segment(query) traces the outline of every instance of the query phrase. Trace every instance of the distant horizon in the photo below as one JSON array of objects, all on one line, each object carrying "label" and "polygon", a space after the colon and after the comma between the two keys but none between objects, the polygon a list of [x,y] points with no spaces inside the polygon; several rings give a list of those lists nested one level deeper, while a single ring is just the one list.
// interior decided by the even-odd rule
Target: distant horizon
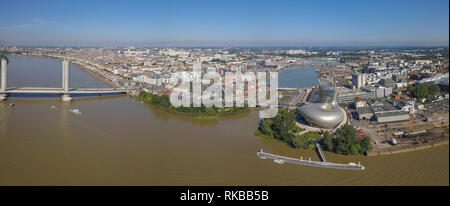
[{"label": "distant horizon", "polygon": [[326,48],[337,47],[341,48],[346,47],[372,47],[376,48],[399,47],[450,47],[449,43],[443,44],[428,44],[424,43],[420,44],[410,44],[406,43],[402,44],[398,43],[368,44],[343,43],[329,44],[316,44],[288,43],[275,44],[259,43],[244,43],[220,44],[204,43],[198,42],[194,44],[186,42],[175,42],[167,43],[169,42],[151,43],[121,43],[99,44],[91,43],[93,44],[80,45],[60,44],[56,45],[18,44],[1,44],[3,43],[0,38],[0,46],[6,46],[29,47],[103,47],[101,48],[110,47],[137,47],[141,48],[145,47],[149,48],[150,47],[157,48],[155,47],[164,48],[172,48],[177,47],[181,48],[186,47],[219,47],[223,48],[227,47],[236,48],[240,47],[255,48],[265,48],[281,47],[288,48],[298,48],[321,47]]},{"label": "distant horizon", "polygon": [[351,49],[349,48],[356,49],[405,49],[409,48],[414,49],[427,49],[438,48],[449,49],[449,45],[424,46],[420,45],[404,45],[398,46],[400,45],[384,46],[363,46],[365,45],[357,46],[136,46],[132,45],[126,46],[71,46],[67,45],[57,46],[47,46],[25,45],[21,46],[15,45],[0,45],[0,47],[7,47],[30,48],[128,48],[132,47],[137,48],[256,48],[287,49],[318,49],[322,48],[327,49]]},{"label": "distant horizon", "polygon": [[449,0],[396,0],[362,1],[358,0],[284,1],[247,0],[209,1],[203,0],[179,1],[175,0],[159,1],[127,1],[123,0],[111,1],[100,0],[92,1],[83,0],[75,1],[44,0],[38,1],[16,0],[3,3],[0,18],[8,21],[0,21],[0,45],[31,46],[45,46],[58,47],[70,45],[74,47],[126,47],[130,46],[141,47],[257,47],[364,46],[380,47],[387,46],[419,46],[430,47],[449,46]]}]

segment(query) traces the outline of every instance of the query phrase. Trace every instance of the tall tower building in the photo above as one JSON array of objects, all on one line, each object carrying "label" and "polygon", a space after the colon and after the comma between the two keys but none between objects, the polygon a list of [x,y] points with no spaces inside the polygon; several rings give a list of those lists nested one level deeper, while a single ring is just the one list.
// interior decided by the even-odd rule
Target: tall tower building
[{"label": "tall tower building", "polygon": [[364,76],[364,74],[359,73],[355,73],[353,74],[352,75],[352,85],[356,86],[355,87],[359,89],[361,87],[365,85]]}]

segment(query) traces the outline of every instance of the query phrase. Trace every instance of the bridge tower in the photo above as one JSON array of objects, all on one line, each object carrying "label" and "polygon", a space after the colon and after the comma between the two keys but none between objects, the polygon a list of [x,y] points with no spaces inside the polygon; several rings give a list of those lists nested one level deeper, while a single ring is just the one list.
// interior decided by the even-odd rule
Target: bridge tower
[{"label": "bridge tower", "polygon": [[68,102],[72,100],[69,93],[69,62],[67,59],[64,59],[63,63],[62,61],[62,87],[63,93],[61,96],[63,101],[64,101]]},{"label": "bridge tower", "polygon": [[7,95],[6,91],[7,85],[7,63],[5,59],[1,59],[1,73],[2,77],[1,79],[0,96],[0,101],[5,100],[6,100]]}]

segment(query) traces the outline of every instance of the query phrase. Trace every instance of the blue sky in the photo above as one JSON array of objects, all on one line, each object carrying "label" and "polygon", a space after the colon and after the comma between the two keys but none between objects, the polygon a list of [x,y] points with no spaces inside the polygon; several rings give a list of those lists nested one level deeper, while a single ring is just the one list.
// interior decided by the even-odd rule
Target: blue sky
[{"label": "blue sky", "polygon": [[449,0],[354,0],[342,0],[266,1],[202,0],[135,1],[57,0],[53,1],[43,0],[36,1],[28,0],[0,0],[2,6],[0,10],[0,45],[37,46],[297,46],[301,47],[306,46],[449,46]]}]

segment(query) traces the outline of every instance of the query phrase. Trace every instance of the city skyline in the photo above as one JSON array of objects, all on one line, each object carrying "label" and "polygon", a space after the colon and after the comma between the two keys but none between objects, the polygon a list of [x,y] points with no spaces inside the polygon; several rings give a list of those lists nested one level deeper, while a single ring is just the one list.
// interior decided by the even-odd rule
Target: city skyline
[{"label": "city skyline", "polygon": [[49,1],[15,1],[4,4],[0,18],[9,20],[0,22],[0,45],[15,46],[101,46],[200,47],[293,47],[328,46],[448,46],[449,40],[448,1],[432,0],[434,1],[377,1],[376,4],[366,1],[328,1],[319,3],[310,1],[293,2],[287,1],[280,2],[268,1],[163,1],[117,1],[113,2],[105,1],[83,1],[71,2]]}]

